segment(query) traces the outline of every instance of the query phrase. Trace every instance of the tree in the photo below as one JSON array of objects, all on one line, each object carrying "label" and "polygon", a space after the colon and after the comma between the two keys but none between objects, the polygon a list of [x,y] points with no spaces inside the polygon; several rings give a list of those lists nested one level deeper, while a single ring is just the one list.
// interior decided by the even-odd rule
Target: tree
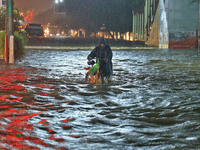
[{"label": "tree", "polygon": [[21,16],[20,12],[18,8],[14,8],[13,16],[14,22],[14,31],[17,31],[18,29],[19,24],[20,26],[20,21],[24,21],[24,19],[22,15]]},{"label": "tree", "polygon": [[[20,21],[23,21],[23,16],[20,15],[20,12],[18,8],[15,8],[14,11],[13,15],[14,23],[14,31],[17,31],[18,29],[19,24],[20,26]],[[5,30],[5,21],[6,9],[2,7],[1,9],[0,7],[0,30]]]},{"label": "tree", "polygon": [[6,12],[4,8],[2,8],[4,7],[0,8],[0,30],[5,30],[5,16]]}]

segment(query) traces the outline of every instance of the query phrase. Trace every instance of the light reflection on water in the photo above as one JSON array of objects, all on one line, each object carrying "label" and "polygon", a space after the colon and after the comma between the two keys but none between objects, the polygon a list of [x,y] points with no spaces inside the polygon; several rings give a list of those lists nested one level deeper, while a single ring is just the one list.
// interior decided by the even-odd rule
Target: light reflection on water
[{"label": "light reflection on water", "polygon": [[[198,52],[193,50],[123,50],[113,51],[113,65],[114,71],[112,83],[101,86],[92,85],[84,83],[84,78],[85,72],[83,68],[87,65],[86,57],[90,51],[60,51],[28,50],[25,58],[17,63],[26,68],[36,68],[37,73],[25,72],[32,77],[21,83],[28,91],[28,96],[24,94],[24,101],[30,101],[38,104],[35,106],[29,106],[31,111],[39,114],[29,119],[29,123],[33,126],[34,130],[30,133],[35,137],[42,140],[36,147],[43,149],[47,148],[89,149],[188,149],[196,149],[200,147],[200,134],[199,130],[200,126],[199,118],[200,108],[199,96],[200,78],[200,56]],[[39,79],[32,78],[39,75]],[[28,141],[31,145],[31,140]]]}]

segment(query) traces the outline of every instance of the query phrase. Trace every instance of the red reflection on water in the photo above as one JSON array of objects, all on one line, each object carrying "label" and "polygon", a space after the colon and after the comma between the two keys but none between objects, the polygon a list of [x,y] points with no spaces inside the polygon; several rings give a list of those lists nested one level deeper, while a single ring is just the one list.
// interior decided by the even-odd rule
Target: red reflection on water
[{"label": "red reflection on water", "polygon": [[34,143],[38,142],[37,143],[44,146],[48,145],[46,144],[42,141],[41,140],[27,135],[27,133],[31,133],[34,129],[32,124],[30,124],[28,120],[38,115],[38,113],[34,113],[30,111],[28,111],[24,109],[13,109],[11,108],[0,112],[0,127],[1,125],[0,134],[0,139],[1,143],[5,146],[3,146],[0,144],[2,149],[6,148],[7,146],[19,149],[38,149],[38,148],[27,144],[27,140],[30,142]]},{"label": "red reflection on water", "polygon": [[50,89],[54,87],[44,84],[35,84],[32,86],[34,86],[45,89]]},{"label": "red reflection on water", "polygon": [[62,138],[56,138],[54,134],[50,134],[52,135],[48,138],[51,140],[56,141],[60,143],[63,143],[64,141],[64,139]]},{"label": "red reflection on water", "polygon": [[[34,102],[30,100],[29,102],[23,102],[23,95],[28,92],[24,85],[27,81],[29,77],[25,74],[29,74],[32,70],[30,70],[18,68],[19,69],[13,69],[1,71],[0,69],[0,149],[33,149],[35,150],[40,149],[36,146],[31,146],[38,144],[45,147],[49,145],[42,140],[34,136],[33,135],[34,133],[34,129],[33,125],[28,121],[32,118],[38,115],[38,113],[35,113],[30,111],[25,107],[32,105],[37,106],[37,103]],[[50,88],[50,86],[45,85],[43,86],[42,84],[37,86],[44,88]],[[48,125],[48,123],[45,119],[41,124],[46,125]],[[27,143],[32,143],[31,145]]]},{"label": "red reflection on water", "polygon": [[0,74],[1,75],[0,78],[0,89],[3,91],[13,91],[17,93],[26,92],[28,91],[20,84],[19,83],[26,80],[28,77],[27,75],[19,73],[20,72],[26,71],[23,69],[12,69],[14,70],[5,71],[1,71]]},{"label": "red reflection on water", "polygon": [[70,118],[69,116],[67,119],[61,121],[63,122],[67,122]]},{"label": "red reflection on water", "polygon": [[[44,107],[37,109],[37,113],[29,110],[30,107],[37,107],[42,105],[34,101],[33,97],[33,93],[29,92],[26,87],[28,86],[44,89],[44,91],[48,89],[55,89],[55,87],[45,84],[41,83],[42,81],[40,76],[36,76],[32,77],[28,75],[34,72],[36,70],[18,68],[14,69],[4,70],[5,71],[0,70],[0,149],[28,149],[39,150],[38,145],[45,147],[52,147],[56,149],[67,149],[64,147],[58,147],[45,143],[43,139],[36,137],[34,126],[30,121],[33,117],[38,116],[38,114],[44,113],[46,110],[46,108],[52,108],[55,106],[51,104],[44,105]],[[49,140],[55,141],[59,143],[63,143],[64,139],[55,137],[56,132],[53,130],[48,128],[47,131],[49,134]],[[45,119],[41,119],[37,124],[45,127],[49,126],[49,122]],[[33,78],[33,82],[35,81],[40,84],[35,84],[29,85],[32,83],[28,80]],[[69,121],[70,117],[60,121],[64,123]],[[50,96],[46,93],[36,93],[43,96]],[[80,136],[70,135],[72,137],[78,138]],[[69,103],[72,101],[68,101],[65,103]],[[26,100],[28,96],[29,100]],[[26,94],[26,98],[25,97]]]},{"label": "red reflection on water", "polygon": [[49,125],[49,121],[48,123],[46,119],[41,119],[43,120],[37,123],[38,124],[42,124],[44,126],[48,126]]},{"label": "red reflection on water", "polygon": [[68,135],[71,137],[75,138],[79,138],[81,136],[77,135]]}]

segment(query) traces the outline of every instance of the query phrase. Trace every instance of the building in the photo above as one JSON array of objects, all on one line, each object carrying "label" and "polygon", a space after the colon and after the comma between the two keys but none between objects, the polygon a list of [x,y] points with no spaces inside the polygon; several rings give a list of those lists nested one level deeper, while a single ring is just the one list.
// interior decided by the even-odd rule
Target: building
[{"label": "building", "polygon": [[143,41],[150,46],[154,46],[162,48],[179,49],[196,49],[198,46],[198,29],[199,21],[198,23],[199,13],[199,7],[198,3],[192,3],[192,0],[146,0],[142,11],[133,14],[133,41]]}]

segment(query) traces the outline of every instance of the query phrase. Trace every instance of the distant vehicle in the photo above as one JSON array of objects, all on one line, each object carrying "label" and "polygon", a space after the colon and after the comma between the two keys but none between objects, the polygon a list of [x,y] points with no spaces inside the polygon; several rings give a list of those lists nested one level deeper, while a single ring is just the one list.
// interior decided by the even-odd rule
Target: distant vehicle
[{"label": "distant vehicle", "polygon": [[29,23],[29,25],[28,23],[25,29],[25,30],[27,33],[29,38],[35,37],[38,38],[43,38],[44,37],[44,33],[43,26],[42,24]]}]

